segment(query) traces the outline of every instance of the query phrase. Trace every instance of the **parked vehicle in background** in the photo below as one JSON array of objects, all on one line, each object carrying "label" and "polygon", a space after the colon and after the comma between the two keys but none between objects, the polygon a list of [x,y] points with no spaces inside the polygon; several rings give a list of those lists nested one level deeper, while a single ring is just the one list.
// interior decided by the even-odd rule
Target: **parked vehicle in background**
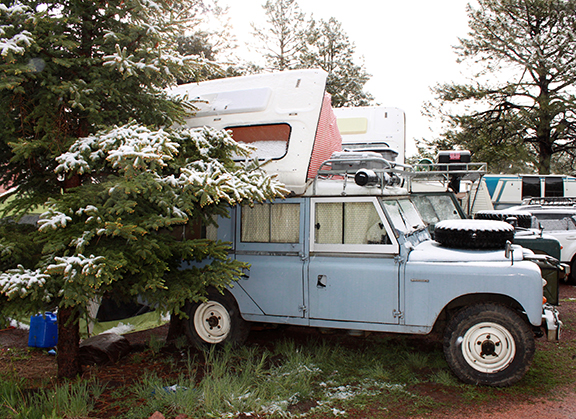
[{"label": "parked vehicle in background", "polygon": [[487,174],[484,177],[494,208],[495,209],[504,209],[513,206],[521,205],[523,200],[533,198],[576,198],[576,177],[564,175],[505,175]]},{"label": "parked vehicle in background", "polygon": [[570,266],[570,280],[576,284],[576,198],[536,198],[527,200],[521,205],[509,208],[508,210],[517,211],[521,211],[532,215],[532,227],[538,229],[547,234],[556,238],[561,243],[561,253],[560,260]]},{"label": "parked vehicle in background", "polygon": [[[534,229],[524,228],[511,220],[512,215],[517,217],[521,214],[507,213],[508,217],[502,217],[503,213],[497,211],[477,212],[476,217],[480,219],[487,219],[514,222],[514,233],[513,242],[533,252],[534,256],[526,253],[525,257],[532,260],[538,264],[547,283],[543,291],[548,303],[555,305],[559,305],[559,283],[565,280],[568,271],[567,267],[559,263],[561,255],[561,244],[555,237],[548,235]],[[434,236],[435,225],[442,220],[463,220],[468,218],[460,205],[458,200],[452,192],[418,192],[412,193],[412,198],[423,219],[428,226],[430,233]],[[526,213],[521,213],[528,216],[528,223],[531,223],[531,216]]]},{"label": "parked vehicle in background", "polygon": [[[529,368],[535,351],[535,336],[544,332],[549,339],[558,339],[561,325],[556,308],[543,303],[543,278],[538,265],[527,258],[527,252],[520,246],[511,244],[514,229],[506,222],[492,221],[470,224],[465,220],[446,220],[436,224],[434,242],[407,188],[409,168],[383,158],[382,154],[365,150],[342,151],[339,134],[333,130],[335,118],[323,92],[327,74],[319,70],[298,70],[179,86],[177,92],[202,102],[201,112],[185,121],[190,126],[214,125],[218,128],[230,128],[234,139],[256,144],[265,171],[276,175],[292,191],[289,197],[271,202],[229,208],[229,217],[218,217],[215,224],[200,230],[205,238],[231,242],[230,257],[248,264],[240,279],[222,292],[210,289],[206,300],[188,303],[186,328],[189,341],[200,347],[240,343],[247,337],[252,322],[376,332],[426,334],[436,329],[443,335],[444,356],[455,375],[467,383],[501,386],[511,385],[521,379]],[[189,262],[182,268],[194,268],[195,263]]]},{"label": "parked vehicle in background", "polygon": [[342,149],[352,151],[367,151],[380,153],[386,160],[403,164],[405,160],[405,151],[406,145],[405,130],[406,120],[404,111],[398,108],[378,106],[368,107],[349,107],[335,108],[334,113],[337,119],[337,125],[342,138]]}]

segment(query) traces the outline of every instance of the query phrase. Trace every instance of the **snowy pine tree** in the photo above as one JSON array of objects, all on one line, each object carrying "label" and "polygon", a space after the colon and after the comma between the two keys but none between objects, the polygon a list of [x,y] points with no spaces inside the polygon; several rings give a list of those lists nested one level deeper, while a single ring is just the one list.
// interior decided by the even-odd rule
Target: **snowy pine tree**
[{"label": "snowy pine tree", "polygon": [[[186,300],[198,300],[209,285],[221,289],[240,274],[242,265],[227,258],[227,245],[196,237],[184,240],[173,230],[200,221],[211,223],[215,214],[225,214],[227,204],[258,201],[285,193],[281,185],[249,163],[239,166],[229,156],[248,154],[225,133],[207,129],[193,130],[172,128],[187,112],[183,104],[167,95],[165,89],[179,80],[191,80],[207,74],[217,66],[200,56],[179,54],[177,39],[195,24],[205,8],[202,0],[186,0],[176,3],[160,0],[112,0],[105,2],[66,0],[39,2],[26,0],[0,4],[0,111],[4,117],[0,129],[0,184],[19,187],[5,211],[20,215],[40,205],[47,208],[34,235],[43,247],[41,258],[36,258],[33,266],[13,266],[0,276],[0,300],[4,314],[33,309],[59,308],[58,375],[67,378],[80,373],[78,319],[86,313],[86,304],[106,293],[127,297],[141,296],[164,311],[178,313]],[[183,260],[202,260],[209,257],[213,262],[199,269],[178,270]],[[9,250],[6,243],[0,241],[0,254]]]}]

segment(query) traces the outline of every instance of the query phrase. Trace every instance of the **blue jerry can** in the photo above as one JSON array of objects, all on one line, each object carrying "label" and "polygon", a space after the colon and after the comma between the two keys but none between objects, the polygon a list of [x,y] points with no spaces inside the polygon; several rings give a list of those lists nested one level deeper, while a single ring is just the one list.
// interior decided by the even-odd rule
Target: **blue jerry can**
[{"label": "blue jerry can", "polygon": [[57,320],[57,316],[50,312],[46,312],[45,315],[40,314],[31,317],[30,321],[30,325],[28,345],[30,347],[50,348],[56,346],[58,338]]}]

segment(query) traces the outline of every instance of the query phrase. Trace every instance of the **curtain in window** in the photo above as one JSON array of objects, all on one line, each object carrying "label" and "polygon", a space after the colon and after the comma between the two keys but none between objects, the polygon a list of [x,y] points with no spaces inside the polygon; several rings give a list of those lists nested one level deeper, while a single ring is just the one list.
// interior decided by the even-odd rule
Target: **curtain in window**
[{"label": "curtain in window", "polygon": [[343,212],[343,207],[342,203],[319,203],[316,205],[315,224],[315,242],[321,244],[342,244],[343,240],[342,224]]},{"label": "curtain in window", "polygon": [[241,242],[269,242],[270,234],[270,204],[257,204],[252,207],[246,206],[242,207],[241,222]]},{"label": "curtain in window", "polygon": [[270,210],[271,224],[271,231],[270,242],[279,243],[299,243],[300,217],[300,204],[272,204]]},{"label": "curtain in window", "polygon": [[380,226],[381,220],[372,202],[358,202],[354,203],[346,203],[344,213],[344,244],[357,244],[380,243],[381,230],[385,232]]}]

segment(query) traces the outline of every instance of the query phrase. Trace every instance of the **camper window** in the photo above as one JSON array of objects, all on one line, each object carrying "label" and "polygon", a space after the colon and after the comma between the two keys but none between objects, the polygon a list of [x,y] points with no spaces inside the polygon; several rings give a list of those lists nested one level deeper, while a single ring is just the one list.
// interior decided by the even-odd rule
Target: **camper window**
[{"label": "camper window", "polygon": [[284,157],[287,151],[290,137],[291,129],[290,125],[285,123],[277,124],[257,125],[245,126],[227,127],[235,141],[242,143],[250,144],[257,147],[257,151],[252,156],[259,159],[278,159]]}]

